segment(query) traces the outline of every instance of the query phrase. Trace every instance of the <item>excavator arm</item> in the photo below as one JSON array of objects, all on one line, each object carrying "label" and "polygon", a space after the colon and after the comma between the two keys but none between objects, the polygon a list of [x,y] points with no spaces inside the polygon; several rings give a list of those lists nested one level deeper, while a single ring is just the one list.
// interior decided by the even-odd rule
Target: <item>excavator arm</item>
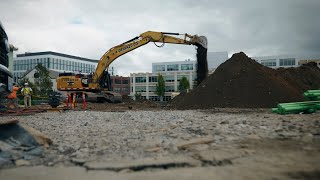
[{"label": "excavator arm", "polygon": [[[159,42],[165,44],[163,43],[179,44],[192,45],[201,46],[207,49],[207,41],[206,37],[202,36],[193,35],[185,34],[174,33],[160,32],[148,31],[144,33],[143,33],[136,37],[124,43],[114,47],[109,50],[103,55],[99,61],[95,72],[93,76],[93,81],[92,86],[96,86],[99,82],[104,72],[114,60],[121,56],[150,42]],[[175,37],[173,36],[183,35],[184,36],[183,40],[182,38]]]}]

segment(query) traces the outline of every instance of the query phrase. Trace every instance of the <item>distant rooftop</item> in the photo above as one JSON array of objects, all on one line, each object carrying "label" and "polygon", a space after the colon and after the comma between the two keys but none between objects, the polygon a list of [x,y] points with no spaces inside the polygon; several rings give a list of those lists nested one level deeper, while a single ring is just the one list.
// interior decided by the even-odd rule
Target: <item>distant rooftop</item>
[{"label": "distant rooftop", "polygon": [[33,52],[31,53],[27,52],[23,54],[17,54],[17,57],[27,57],[31,56],[46,55],[53,55],[69,58],[85,61],[96,63],[98,63],[98,60],[90,59],[76,56],[60,53],[49,51],[46,51],[42,52]]}]

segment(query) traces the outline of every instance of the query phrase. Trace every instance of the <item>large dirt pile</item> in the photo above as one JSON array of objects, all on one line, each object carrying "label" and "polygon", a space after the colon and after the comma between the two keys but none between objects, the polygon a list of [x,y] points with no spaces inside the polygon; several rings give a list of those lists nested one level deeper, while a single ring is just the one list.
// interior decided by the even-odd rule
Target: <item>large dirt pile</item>
[{"label": "large dirt pile", "polygon": [[285,79],[302,93],[307,90],[314,89],[319,89],[320,87],[320,69],[318,68],[316,63],[312,62],[309,63],[304,65],[298,68],[281,68],[277,69],[277,74],[281,76]]},{"label": "large dirt pile", "polygon": [[[192,92],[185,95],[180,95],[172,100],[172,106],[178,109],[201,109],[217,107],[229,107],[252,108],[267,108],[276,106],[277,103],[284,102],[300,101],[303,100],[302,93],[304,90],[312,88],[320,88],[320,68],[308,66],[299,68],[295,68],[275,70],[264,66],[249,58],[242,52],[235,54],[228,60],[217,68],[215,72],[206,79],[195,89]],[[318,84],[314,82],[318,80]]]}]

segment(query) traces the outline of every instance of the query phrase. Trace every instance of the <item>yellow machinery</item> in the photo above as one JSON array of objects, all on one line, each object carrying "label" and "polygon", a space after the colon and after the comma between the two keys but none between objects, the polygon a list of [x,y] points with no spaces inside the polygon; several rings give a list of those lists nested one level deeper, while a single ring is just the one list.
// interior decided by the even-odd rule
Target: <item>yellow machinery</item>
[{"label": "yellow machinery", "polygon": [[[88,75],[68,73],[61,73],[57,79],[57,89],[61,91],[66,91],[75,92],[80,94],[83,92],[91,92],[95,93],[98,101],[102,101],[117,102],[121,101],[121,95],[107,90],[111,89],[110,88],[110,77],[106,71],[111,63],[116,59],[124,54],[125,54],[150,42],[157,42],[164,43],[160,46],[162,46],[166,43],[177,44],[192,45],[201,46],[207,49],[207,41],[206,37],[194,35],[174,33],[160,32],[148,31],[126,42],[114,47],[110,49],[103,55],[99,61],[95,71],[92,75]],[[184,38],[175,37],[183,34]]]}]

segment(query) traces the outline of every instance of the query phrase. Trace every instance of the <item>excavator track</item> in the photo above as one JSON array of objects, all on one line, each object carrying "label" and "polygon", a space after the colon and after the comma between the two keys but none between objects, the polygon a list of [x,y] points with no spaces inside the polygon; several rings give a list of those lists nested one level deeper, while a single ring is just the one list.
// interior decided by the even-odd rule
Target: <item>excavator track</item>
[{"label": "excavator track", "polygon": [[113,103],[121,103],[122,101],[122,95],[118,93],[110,91],[104,91],[101,93],[105,94],[105,101]]}]

